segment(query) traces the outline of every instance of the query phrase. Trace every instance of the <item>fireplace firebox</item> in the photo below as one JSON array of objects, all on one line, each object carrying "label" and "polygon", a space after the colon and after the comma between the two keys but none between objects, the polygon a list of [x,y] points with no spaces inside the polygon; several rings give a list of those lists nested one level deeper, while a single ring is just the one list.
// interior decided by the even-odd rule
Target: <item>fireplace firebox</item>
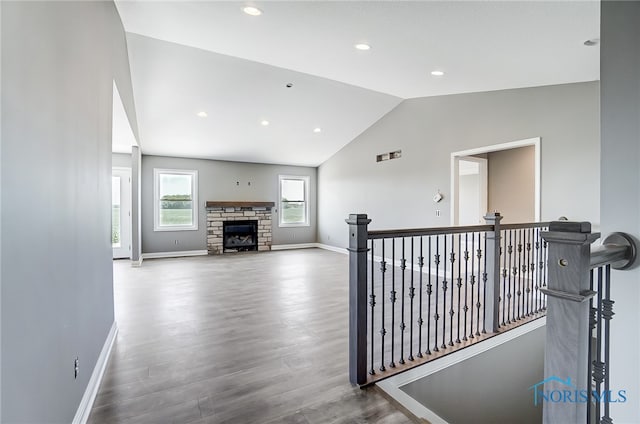
[{"label": "fireplace firebox", "polygon": [[223,222],[223,241],[224,251],[258,251],[258,220],[246,220],[244,221],[227,221]]}]

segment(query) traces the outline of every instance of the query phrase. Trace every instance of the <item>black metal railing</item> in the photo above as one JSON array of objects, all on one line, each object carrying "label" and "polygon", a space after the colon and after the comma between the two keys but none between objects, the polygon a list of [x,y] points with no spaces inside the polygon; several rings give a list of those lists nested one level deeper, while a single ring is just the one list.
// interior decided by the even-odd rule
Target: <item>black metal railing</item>
[{"label": "black metal railing", "polygon": [[540,235],[549,223],[500,225],[501,216],[496,213],[487,216],[487,225],[457,227],[369,231],[367,215],[351,215],[348,221],[350,228],[350,377],[353,384],[368,384],[464,347],[545,314],[546,298],[541,290],[546,284],[546,244]]},{"label": "black metal railing", "polygon": [[601,246],[591,250],[590,261],[590,291],[597,293],[589,299],[589,321],[590,343],[588,351],[587,380],[591,390],[590,394],[592,401],[587,411],[587,423],[605,423],[609,424],[613,422],[610,415],[610,401],[601,402],[603,398],[611,393],[609,366],[610,368],[610,337],[611,321],[614,315],[613,308],[614,302],[611,298],[611,273],[612,265],[616,269],[625,269],[633,264],[635,256],[635,244],[632,238],[622,233],[615,233],[606,238]]},{"label": "black metal railing", "polygon": [[[566,390],[566,382],[570,382],[577,393],[584,393],[584,402],[544,402],[543,407],[544,423],[571,422],[602,423],[611,424],[610,405],[616,399],[611,399],[610,364],[610,333],[614,302],[611,298],[611,268],[621,270],[630,267],[636,259],[636,248],[634,240],[624,233],[615,233],[604,239],[601,246],[590,249],[590,245],[600,237],[599,233],[592,233],[590,223],[553,222],[543,236],[549,243],[549,286],[541,289],[549,297],[546,332],[544,389],[548,392],[554,390]],[[555,387],[558,380],[561,387]]]},{"label": "black metal railing", "polygon": [[538,313],[546,309],[546,299],[540,288],[546,287],[546,279],[547,243],[542,238],[542,232],[547,230],[548,223],[534,223],[530,224],[519,224],[503,225],[501,233],[501,274],[502,284],[500,318],[501,325],[509,324]]}]

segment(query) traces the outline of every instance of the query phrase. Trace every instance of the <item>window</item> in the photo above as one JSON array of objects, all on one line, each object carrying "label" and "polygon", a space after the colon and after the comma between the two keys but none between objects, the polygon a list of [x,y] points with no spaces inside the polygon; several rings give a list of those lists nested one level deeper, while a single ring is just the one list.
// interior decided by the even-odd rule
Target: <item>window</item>
[{"label": "window", "polygon": [[198,230],[197,188],[197,171],[185,170],[154,169],[154,231],[161,231]]},{"label": "window", "polygon": [[281,227],[294,226],[309,226],[308,199],[309,176],[279,176],[280,210],[280,215],[279,224]]}]

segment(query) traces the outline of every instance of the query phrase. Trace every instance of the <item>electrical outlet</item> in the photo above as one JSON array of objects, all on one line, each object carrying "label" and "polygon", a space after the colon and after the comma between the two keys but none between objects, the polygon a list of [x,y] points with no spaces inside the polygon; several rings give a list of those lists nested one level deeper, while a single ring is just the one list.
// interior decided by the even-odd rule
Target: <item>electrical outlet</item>
[{"label": "electrical outlet", "polygon": [[79,372],[79,359],[80,358],[76,357],[74,363],[74,379],[77,379]]},{"label": "electrical outlet", "polygon": [[436,217],[440,217],[441,216],[441,212],[440,210],[436,210],[435,213]]},{"label": "electrical outlet", "polygon": [[179,244],[179,241],[178,240],[174,240],[174,244],[177,245]]}]

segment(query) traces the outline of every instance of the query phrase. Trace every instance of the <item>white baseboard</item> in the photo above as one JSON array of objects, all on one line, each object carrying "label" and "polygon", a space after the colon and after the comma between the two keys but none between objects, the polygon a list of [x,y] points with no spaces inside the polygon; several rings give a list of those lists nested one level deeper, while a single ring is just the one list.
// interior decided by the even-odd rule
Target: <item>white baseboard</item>
[{"label": "white baseboard", "polygon": [[142,256],[136,261],[132,260],[131,262],[131,266],[134,267],[139,267],[141,266],[143,261],[143,257]]},{"label": "white baseboard", "polygon": [[109,360],[113,345],[115,341],[118,330],[117,323],[114,321],[106,339],[93,371],[72,423],[75,424],[83,424],[87,423],[93,405],[101,382]]},{"label": "white baseboard", "polygon": [[319,248],[343,254],[348,254],[348,252],[346,248],[342,248],[324,244],[320,243],[316,243],[316,247]]},{"label": "white baseboard", "polygon": [[208,250],[193,250],[191,251],[183,251],[165,252],[143,253],[141,257],[141,261],[144,259],[167,258],[183,257],[194,256],[204,256],[208,255]]},{"label": "white baseboard", "polygon": [[276,245],[272,245],[271,248],[272,251],[287,250],[296,249],[315,248],[317,247],[317,243],[301,243],[299,244],[290,244]]}]

